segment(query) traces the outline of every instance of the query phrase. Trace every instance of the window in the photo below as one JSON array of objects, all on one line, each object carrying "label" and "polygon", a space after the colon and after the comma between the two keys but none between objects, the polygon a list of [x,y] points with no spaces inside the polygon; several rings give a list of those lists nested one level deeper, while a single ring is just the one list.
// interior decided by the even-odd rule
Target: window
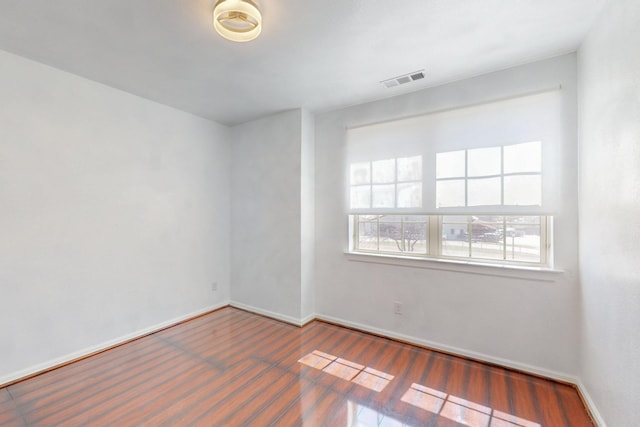
[{"label": "window", "polygon": [[538,216],[440,216],[439,220],[441,235],[439,256],[443,257],[476,259],[481,260],[496,260],[515,263],[529,263],[546,265],[547,229],[548,217]]},{"label": "window", "polygon": [[562,91],[555,89],[521,96],[348,129],[346,141],[346,214],[351,216],[350,250],[355,252],[419,258],[466,260],[489,263],[552,266],[551,225],[554,213],[562,208],[563,154]]},{"label": "window", "polygon": [[381,215],[352,215],[352,248],[354,252],[398,255],[422,258],[434,258],[491,262],[497,262],[518,265],[540,265],[544,266],[548,264],[548,238],[552,219],[547,216],[526,216],[422,215]]},{"label": "window", "polygon": [[354,215],[356,235],[354,250],[368,252],[392,254],[429,255],[429,217],[424,215]]},{"label": "window", "polygon": [[537,141],[512,145],[436,153],[436,204],[438,208],[449,207],[478,206],[540,206],[542,202],[541,195],[541,143]]},{"label": "window", "polygon": [[379,208],[413,208],[422,206],[422,156],[395,158],[366,162],[354,163],[350,165],[350,206],[354,209]]}]

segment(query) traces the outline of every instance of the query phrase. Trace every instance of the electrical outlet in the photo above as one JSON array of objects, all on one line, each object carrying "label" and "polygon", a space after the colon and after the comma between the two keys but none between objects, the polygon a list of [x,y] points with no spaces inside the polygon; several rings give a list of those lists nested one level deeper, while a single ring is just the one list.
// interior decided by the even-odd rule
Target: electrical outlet
[{"label": "electrical outlet", "polygon": [[402,313],[402,303],[398,301],[395,301],[394,304],[394,313],[397,315],[401,315]]},{"label": "electrical outlet", "polygon": [[218,286],[217,282],[212,282],[211,286],[211,290],[213,291],[217,291]]}]

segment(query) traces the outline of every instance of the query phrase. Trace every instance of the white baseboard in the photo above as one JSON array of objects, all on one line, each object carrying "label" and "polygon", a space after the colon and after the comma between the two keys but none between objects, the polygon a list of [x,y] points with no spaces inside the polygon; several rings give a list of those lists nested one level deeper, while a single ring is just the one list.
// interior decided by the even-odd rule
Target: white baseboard
[{"label": "white baseboard", "polygon": [[370,326],[354,322],[331,316],[319,314],[312,314],[300,319],[234,301],[230,301],[230,305],[237,308],[278,320],[297,326],[303,326],[316,319],[325,321],[339,325],[414,344],[456,355],[466,357],[480,361],[489,363],[548,378],[572,384],[578,384],[578,378],[575,376],[510,360],[446,345],[439,343]]},{"label": "white baseboard", "polygon": [[476,360],[490,363],[528,373],[573,384],[577,384],[577,379],[575,376],[530,365],[510,360],[468,350],[463,349],[394,332],[330,316],[318,314],[315,318],[322,320],[344,326],[399,340],[451,354],[470,358]]},{"label": "white baseboard", "polygon": [[232,301],[228,304],[233,307],[237,308],[257,314],[258,314],[300,327],[309,321],[317,317],[314,315],[305,317],[305,319],[311,317],[311,319],[304,321],[298,318],[267,310],[249,305],[235,301]]},{"label": "white baseboard", "polygon": [[301,326],[303,326],[317,319],[318,317],[318,315],[314,313],[311,314],[301,319]]},{"label": "white baseboard", "polygon": [[585,386],[579,378],[576,385],[585,403],[589,409],[592,417],[594,421],[598,427],[607,427],[607,426],[595,403],[588,392]]},{"label": "white baseboard", "polygon": [[73,361],[132,340],[155,332],[186,320],[229,305],[229,302],[223,302],[171,319],[129,334],[68,354],[52,360],[47,361],[0,378],[0,387],[7,384],[14,382],[57,367]]}]

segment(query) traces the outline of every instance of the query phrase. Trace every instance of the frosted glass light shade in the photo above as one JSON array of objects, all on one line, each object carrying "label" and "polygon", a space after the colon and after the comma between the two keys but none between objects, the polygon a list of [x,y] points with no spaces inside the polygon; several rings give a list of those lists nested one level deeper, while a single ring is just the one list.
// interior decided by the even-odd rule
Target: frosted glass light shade
[{"label": "frosted glass light shade", "polygon": [[218,0],[214,8],[213,15],[214,28],[223,37],[229,40],[237,42],[247,42],[253,40],[260,34],[262,25],[262,18],[259,10],[255,4],[250,0]]}]

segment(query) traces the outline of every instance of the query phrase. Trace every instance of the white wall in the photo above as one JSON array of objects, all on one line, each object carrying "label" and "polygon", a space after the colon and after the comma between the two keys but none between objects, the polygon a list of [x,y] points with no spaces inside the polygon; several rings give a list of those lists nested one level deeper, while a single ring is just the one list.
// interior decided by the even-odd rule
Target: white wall
[{"label": "white wall", "polygon": [[314,308],[314,132],[313,116],[304,109],[295,109],[232,127],[232,170],[231,174],[232,202],[231,271],[232,283],[231,304],[298,324],[313,317]]},{"label": "white wall", "polygon": [[232,198],[231,273],[232,282],[231,299],[237,305],[259,310],[293,322],[299,322],[301,310],[301,110],[292,110],[233,127],[231,183]]},{"label": "white wall", "polygon": [[315,143],[315,137],[314,118],[308,111],[302,110],[301,145],[301,269],[301,321],[309,320],[314,317],[315,301],[315,285],[314,281],[315,271]]},{"label": "white wall", "polygon": [[[577,266],[577,184],[575,55],[567,55],[381,101],[365,104],[317,115],[315,124],[316,170],[316,311],[324,317],[367,329],[381,331],[438,347],[549,375],[572,380],[577,373],[579,324]],[[555,255],[556,266],[565,273],[518,274],[487,268],[454,267],[448,271],[359,262],[344,253],[347,248],[348,225],[345,202],[345,129],[349,127],[482,102],[549,88],[562,84],[564,111],[564,142],[561,152],[564,173],[558,181],[564,202],[556,214]],[[393,301],[402,301],[404,314],[400,316],[393,314]],[[520,278],[504,277],[506,273]]]},{"label": "white wall", "polygon": [[[229,150],[227,129],[211,122],[7,53],[0,52],[0,243],[0,384],[37,368],[181,316],[227,301],[229,297]],[[211,291],[211,282],[218,282],[218,292]]]},{"label": "white wall", "polygon": [[635,0],[615,0],[607,4],[579,51],[580,161],[580,267],[582,290],[582,338],[580,375],[586,389],[607,424],[614,427],[637,426],[640,402],[640,112],[640,3]]}]

